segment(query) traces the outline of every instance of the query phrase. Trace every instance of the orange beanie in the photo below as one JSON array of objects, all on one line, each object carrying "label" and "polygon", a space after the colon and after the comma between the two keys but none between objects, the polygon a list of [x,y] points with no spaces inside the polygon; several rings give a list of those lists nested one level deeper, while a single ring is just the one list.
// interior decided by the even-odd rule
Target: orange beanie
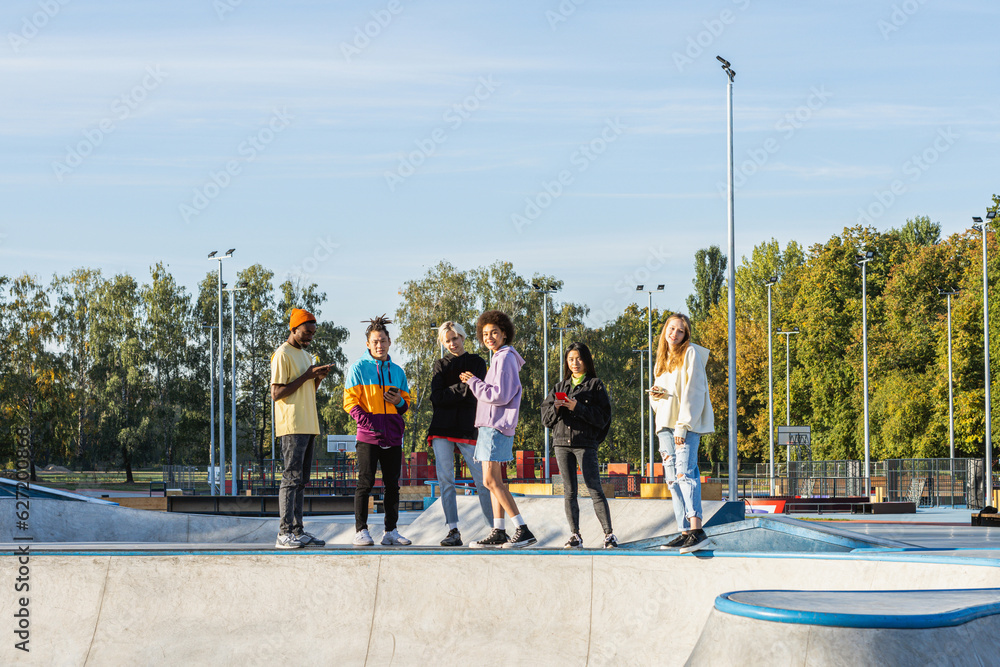
[{"label": "orange beanie", "polygon": [[316,320],[313,314],[303,309],[292,309],[289,325],[290,330],[293,330],[302,324],[310,322],[315,322]]}]

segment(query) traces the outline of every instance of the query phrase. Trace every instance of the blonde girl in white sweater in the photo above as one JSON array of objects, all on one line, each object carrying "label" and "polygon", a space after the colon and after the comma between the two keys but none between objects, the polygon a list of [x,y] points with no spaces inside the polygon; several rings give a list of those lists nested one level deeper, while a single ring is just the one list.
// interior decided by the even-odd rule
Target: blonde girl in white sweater
[{"label": "blonde girl in white sweater", "polygon": [[664,475],[670,487],[677,526],[684,531],[666,546],[684,553],[713,548],[713,544],[702,528],[702,511],[700,473],[698,467],[698,445],[702,435],[714,432],[714,416],[709,396],[706,372],[709,350],[691,343],[691,323],[686,315],[674,314],[665,323],[659,336],[655,369],[655,382],[650,391],[650,402],[656,416],[655,423],[664,465]]}]

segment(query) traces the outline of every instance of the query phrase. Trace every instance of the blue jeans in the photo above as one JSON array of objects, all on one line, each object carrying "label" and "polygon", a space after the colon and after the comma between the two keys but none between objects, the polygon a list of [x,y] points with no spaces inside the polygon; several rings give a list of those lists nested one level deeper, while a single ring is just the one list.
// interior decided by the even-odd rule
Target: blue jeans
[{"label": "blue jeans", "polygon": [[281,534],[303,534],[303,513],[304,489],[309,480],[316,436],[309,434],[289,434],[280,436],[280,441],[284,465],[279,490],[279,530]]},{"label": "blue jeans", "polygon": [[447,524],[458,524],[458,518],[455,482],[455,447],[458,447],[473,477],[483,514],[488,525],[492,526],[493,521],[491,499],[490,493],[483,484],[482,465],[474,461],[474,445],[457,443],[441,438],[434,437],[432,441],[432,447],[434,452],[437,478],[441,489],[441,500]]},{"label": "blue jeans", "polygon": [[670,488],[675,518],[679,530],[690,530],[689,519],[694,517],[701,518],[702,514],[700,472],[697,465],[697,451],[700,440],[700,434],[688,432],[683,445],[675,445],[673,429],[666,428],[657,433],[660,442],[659,450],[663,459],[665,480]]}]

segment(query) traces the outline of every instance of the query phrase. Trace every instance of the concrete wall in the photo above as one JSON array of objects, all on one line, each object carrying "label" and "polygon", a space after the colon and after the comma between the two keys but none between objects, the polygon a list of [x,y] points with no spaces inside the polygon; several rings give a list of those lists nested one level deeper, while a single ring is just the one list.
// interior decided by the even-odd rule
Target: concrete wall
[{"label": "concrete wall", "polygon": [[6,619],[6,639],[0,646],[0,664],[79,665],[141,665],[180,664],[271,665],[284,661],[344,665],[511,664],[570,665],[682,664],[694,647],[720,592],[754,588],[900,589],[996,586],[1000,569],[977,564],[867,560],[863,557],[692,557],[660,552],[453,552],[399,551],[190,554],[37,554],[30,556],[30,654],[15,651],[12,633],[18,598],[11,589],[20,567],[15,556],[0,556],[0,577],[9,591],[0,597],[0,618]]}]

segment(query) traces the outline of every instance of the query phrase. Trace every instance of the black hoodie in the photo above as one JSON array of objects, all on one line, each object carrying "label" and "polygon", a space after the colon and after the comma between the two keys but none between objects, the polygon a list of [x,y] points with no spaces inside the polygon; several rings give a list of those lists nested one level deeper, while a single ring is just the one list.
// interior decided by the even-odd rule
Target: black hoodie
[{"label": "black hoodie", "polygon": [[474,425],[477,404],[477,400],[466,383],[462,382],[459,377],[462,372],[469,371],[481,379],[485,378],[487,370],[486,362],[477,355],[466,352],[457,357],[449,353],[434,363],[431,387],[431,401],[434,409],[428,432],[428,437],[456,438],[475,441],[479,431]]},{"label": "black hoodie", "polygon": [[[597,448],[607,435],[611,420],[612,411],[609,396],[601,380],[594,376],[588,376],[574,388],[571,377],[559,382],[544,400],[541,409],[543,425],[552,429],[554,446],[589,448]],[[569,398],[574,398],[578,402],[574,411],[564,406],[556,410],[554,404],[556,392],[565,392]]]}]

